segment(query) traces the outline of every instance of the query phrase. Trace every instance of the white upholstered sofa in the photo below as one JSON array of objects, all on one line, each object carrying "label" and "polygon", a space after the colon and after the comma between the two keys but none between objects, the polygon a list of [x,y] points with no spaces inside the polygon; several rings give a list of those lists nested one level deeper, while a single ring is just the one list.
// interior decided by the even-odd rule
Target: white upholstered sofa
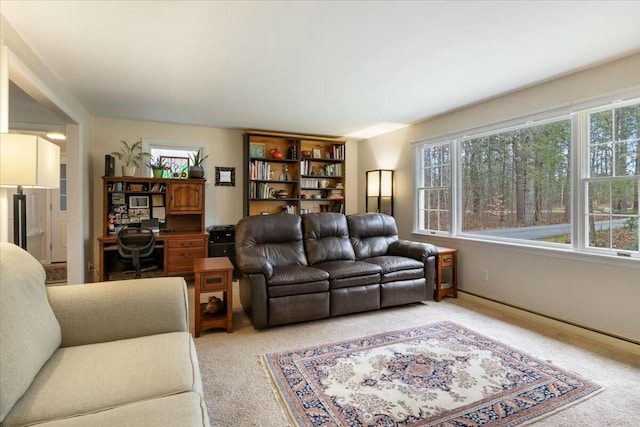
[{"label": "white upholstered sofa", "polygon": [[45,287],[45,273],[40,263],[24,250],[10,243],[2,242],[0,246],[0,426],[40,425],[49,427],[86,426],[209,426],[209,421],[203,397],[199,365],[189,328],[186,286],[182,278],[143,279],[68,286]]}]

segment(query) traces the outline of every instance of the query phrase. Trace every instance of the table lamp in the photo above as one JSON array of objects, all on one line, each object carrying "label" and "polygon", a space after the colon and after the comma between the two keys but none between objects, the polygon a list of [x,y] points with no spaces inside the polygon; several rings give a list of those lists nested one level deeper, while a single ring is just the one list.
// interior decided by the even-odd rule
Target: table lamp
[{"label": "table lamp", "polygon": [[58,188],[60,184],[60,147],[39,136],[23,134],[0,133],[0,186],[17,188],[17,193],[13,195],[14,223],[14,243],[26,250],[27,245],[26,214],[26,196],[23,192],[23,188]]}]

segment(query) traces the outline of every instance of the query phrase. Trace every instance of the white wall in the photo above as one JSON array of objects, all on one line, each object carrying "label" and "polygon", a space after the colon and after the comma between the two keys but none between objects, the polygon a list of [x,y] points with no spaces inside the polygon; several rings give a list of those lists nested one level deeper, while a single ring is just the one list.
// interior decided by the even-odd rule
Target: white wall
[{"label": "white wall", "polygon": [[[68,283],[83,283],[87,272],[85,256],[90,250],[91,242],[89,230],[90,207],[89,202],[89,171],[87,166],[89,138],[91,131],[91,116],[75,98],[53,74],[10,25],[2,15],[0,15],[0,46],[5,46],[11,51],[8,60],[4,55],[0,56],[0,80],[6,80],[7,76],[30,95],[62,116],[71,124],[67,126],[68,191],[69,198],[68,209]],[[5,208],[7,204],[5,191],[0,191],[0,229],[7,223]],[[8,237],[3,232],[0,236],[3,240]],[[7,115],[6,111],[3,107],[2,115]],[[3,88],[7,87],[1,82]]]},{"label": "white wall", "polygon": [[[640,53],[569,75],[427,120],[406,128],[359,143],[359,150],[360,210],[364,211],[364,175],[366,170],[384,167],[396,169],[395,215],[401,237],[419,240],[460,249],[459,265],[460,289],[537,312],[632,340],[640,342],[640,319],[638,305],[640,298],[640,262],[631,260],[613,261],[603,257],[583,255],[565,255],[554,252],[539,250],[523,251],[514,246],[440,237],[429,237],[413,234],[414,188],[414,160],[412,142],[505,120],[570,103],[575,103],[629,89],[637,90],[640,86]],[[480,281],[480,267],[489,269],[489,282]],[[388,164],[383,164],[381,159],[398,159]]]}]

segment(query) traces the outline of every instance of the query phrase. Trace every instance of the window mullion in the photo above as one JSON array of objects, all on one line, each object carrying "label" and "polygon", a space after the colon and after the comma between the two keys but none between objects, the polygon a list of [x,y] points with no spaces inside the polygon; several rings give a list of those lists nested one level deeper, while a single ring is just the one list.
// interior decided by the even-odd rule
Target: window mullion
[{"label": "window mullion", "polygon": [[575,113],[572,120],[572,159],[572,176],[571,180],[572,196],[572,206],[571,213],[573,238],[572,243],[573,249],[577,251],[583,251],[586,247],[587,234],[586,230],[588,223],[587,212],[588,214],[587,199],[587,184],[589,176],[589,121],[587,112]]},{"label": "window mullion", "polygon": [[462,215],[460,207],[462,206],[461,201],[461,191],[459,191],[462,181],[459,172],[461,170],[460,166],[459,149],[459,140],[455,140],[451,142],[451,164],[450,195],[450,223],[451,233],[454,237],[460,234],[460,227]]}]

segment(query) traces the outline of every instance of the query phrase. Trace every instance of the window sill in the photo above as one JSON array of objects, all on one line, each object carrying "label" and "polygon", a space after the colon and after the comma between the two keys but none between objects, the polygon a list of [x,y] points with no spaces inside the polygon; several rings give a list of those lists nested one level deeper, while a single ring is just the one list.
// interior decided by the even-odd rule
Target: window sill
[{"label": "window sill", "polygon": [[440,246],[456,247],[454,242],[460,241],[466,244],[485,248],[490,247],[498,248],[529,255],[546,256],[556,258],[561,258],[583,262],[620,266],[619,267],[640,269],[640,259],[629,257],[583,252],[576,252],[571,248],[545,247],[502,241],[492,241],[465,236],[450,236],[414,231],[411,233],[415,237],[427,238],[430,240],[436,240]]}]

